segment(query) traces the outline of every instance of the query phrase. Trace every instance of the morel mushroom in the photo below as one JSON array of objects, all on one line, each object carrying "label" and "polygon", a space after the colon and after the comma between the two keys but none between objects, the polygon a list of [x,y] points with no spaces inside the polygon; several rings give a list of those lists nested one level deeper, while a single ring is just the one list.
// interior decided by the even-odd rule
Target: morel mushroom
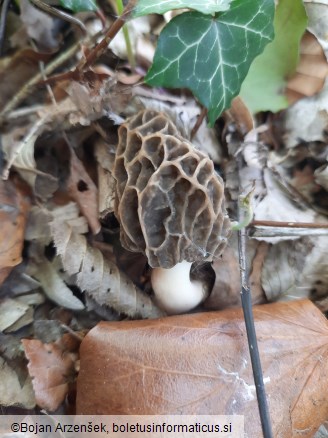
[{"label": "morel mushroom", "polygon": [[195,149],[191,143],[182,137],[174,125],[165,114],[150,110],[143,110],[120,126],[118,133],[119,139],[114,168],[114,176],[116,180],[116,200],[115,213],[120,223],[122,245],[128,250],[142,252],[148,257],[149,265],[153,268],[152,277],[152,285],[159,305],[169,313],[179,313],[187,311],[196,306],[205,298],[204,286],[199,282],[190,282],[190,268],[193,261],[211,261],[220,255],[225,247],[230,230],[230,222],[224,206],[224,190],[222,178],[216,174],[212,161],[203,153]]}]

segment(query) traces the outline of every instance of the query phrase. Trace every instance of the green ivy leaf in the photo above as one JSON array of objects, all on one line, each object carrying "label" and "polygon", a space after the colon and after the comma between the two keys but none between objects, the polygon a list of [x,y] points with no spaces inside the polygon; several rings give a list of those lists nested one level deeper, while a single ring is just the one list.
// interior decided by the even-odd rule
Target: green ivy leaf
[{"label": "green ivy leaf", "polygon": [[275,37],[272,43],[268,44],[262,54],[254,61],[244,82],[241,89],[241,96],[251,111],[256,112],[269,110],[275,112],[287,107],[288,103],[287,99],[284,94],[287,78],[294,73],[298,64],[300,40],[307,27],[307,17],[304,5],[302,0],[279,0],[274,21]]},{"label": "green ivy leaf", "polygon": [[265,45],[273,39],[274,0],[234,0],[229,11],[214,16],[206,15],[196,12],[187,12],[179,15],[169,22],[160,34],[153,64],[147,74],[145,80],[149,85],[173,88],[184,87],[190,89],[197,98],[208,110],[209,121],[212,126],[223,110],[229,107],[233,98],[238,95],[242,83],[254,58],[263,51]]},{"label": "green ivy leaf", "polygon": [[95,0],[60,0],[60,5],[65,8],[68,9],[72,10],[74,13],[86,11],[94,11],[98,9],[98,7]]},{"label": "green ivy leaf", "polygon": [[137,17],[153,13],[162,14],[166,12],[171,10],[184,8],[193,9],[198,11],[204,14],[212,14],[221,11],[225,11],[229,9],[230,4],[232,0],[206,0],[208,1],[200,0],[159,0],[158,2],[154,2],[154,0],[139,0],[134,10],[133,17]]}]

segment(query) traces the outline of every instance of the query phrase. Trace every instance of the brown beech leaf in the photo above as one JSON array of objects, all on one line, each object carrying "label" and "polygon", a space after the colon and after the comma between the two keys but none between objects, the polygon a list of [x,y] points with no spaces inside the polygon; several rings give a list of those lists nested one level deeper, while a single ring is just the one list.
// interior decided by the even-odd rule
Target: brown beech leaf
[{"label": "brown beech leaf", "polygon": [[11,181],[4,181],[0,179],[0,221],[1,225],[0,234],[0,284],[2,284],[5,279],[9,274],[13,267],[19,264],[22,260],[21,256],[23,245],[26,220],[29,203],[27,199],[20,192]]},{"label": "brown beech leaf", "polygon": [[[230,309],[225,311],[183,315],[147,321],[102,322],[89,332],[81,344],[80,353],[81,360],[77,386],[77,414],[121,414],[125,415],[164,414],[208,414],[245,415],[245,431],[247,436],[256,438],[262,436],[242,309]],[[265,385],[268,397],[274,437],[285,438],[300,436],[310,438],[328,416],[328,400],[326,394],[328,382],[328,322],[318,309],[309,301],[295,301],[288,303],[279,303],[255,306],[254,314]]]},{"label": "brown beech leaf", "polygon": [[77,355],[74,351],[77,347],[76,342],[71,344],[67,342],[67,336],[64,336],[54,343],[44,344],[40,341],[35,339],[22,339],[22,343],[25,351],[26,356],[29,361],[28,368],[32,381],[36,402],[42,408],[52,411],[56,410],[65,398],[68,390],[68,383],[74,380],[75,372],[75,362],[77,359]]},{"label": "brown beech leaf", "polygon": [[98,218],[98,189],[86,171],[82,163],[78,158],[72,148],[70,148],[71,155],[70,168],[70,175],[68,183],[68,190],[73,199],[76,201],[80,208],[82,213],[86,218],[93,234],[97,234],[100,230],[101,227]]}]

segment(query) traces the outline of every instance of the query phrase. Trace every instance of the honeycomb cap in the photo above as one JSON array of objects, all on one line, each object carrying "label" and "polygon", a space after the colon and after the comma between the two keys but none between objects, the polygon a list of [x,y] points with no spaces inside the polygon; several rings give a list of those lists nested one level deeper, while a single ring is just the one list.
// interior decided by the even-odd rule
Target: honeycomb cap
[{"label": "honeycomb cap", "polygon": [[187,140],[182,137],[175,126],[164,113],[151,110],[144,110],[123,122],[118,131],[119,138],[113,173],[116,180],[116,197],[115,214],[121,226],[121,241],[123,246],[130,251],[141,252],[147,255],[150,266],[155,267],[170,268],[184,260],[189,262],[200,261],[211,261],[222,253],[226,245],[230,230],[230,222],[224,206],[224,187],[222,179],[215,171],[213,163],[206,155],[199,151]]}]

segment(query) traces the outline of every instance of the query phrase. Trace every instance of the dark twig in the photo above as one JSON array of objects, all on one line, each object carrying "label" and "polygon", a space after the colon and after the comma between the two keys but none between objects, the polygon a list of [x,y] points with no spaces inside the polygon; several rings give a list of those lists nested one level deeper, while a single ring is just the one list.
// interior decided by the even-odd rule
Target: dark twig
[{"label": "dark twig", "polygon": [[11,0],[3,0],[1,11],[0,22],[0,56],[2,56],[4,51],[4,44],[6,25],[7,15],[10,3]]},{"label": "dark twig", "polygon": [[108,45],[120,30],[131,15],[136,4],[136,0],[130,0],[124,10],[121,16],[118,17],[106,33],[104,37],[88,54],[81,62],[77,67],[76,70],[81,71],[86,69],[90,67],[107,49]]},{"label": "dark twig", "polygon": [[203,107],[201,112],[197,119],[197,120],[194,126],[191,131],[190,138],[191,141],[195,135],[200,127],[203,121],[207,114],[207,108]]},{"label": "dark twig", "polygon": [[130,0],[124,10],[122,15],[116,19],[107,32],[102,40],[88,53],[86,57],[81,60],[74,70],[56,75],[50,77],[43,81],[39,81],[39,85],[51,84],[57,82],[69,79],[79,81],[77,80],[82,80],[84,71],[88,70],[91,66],[107,49],[108,45],[117,34],[126,22],[131,15],[136,2],[136,0]]}]

